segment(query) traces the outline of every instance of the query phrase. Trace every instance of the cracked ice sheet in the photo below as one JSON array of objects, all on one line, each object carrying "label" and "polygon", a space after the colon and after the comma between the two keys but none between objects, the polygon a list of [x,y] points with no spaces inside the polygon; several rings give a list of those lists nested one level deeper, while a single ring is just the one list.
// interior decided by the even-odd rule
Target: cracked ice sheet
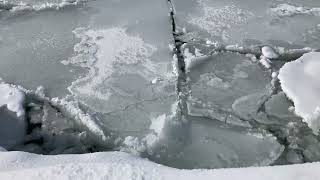
[{"label": "cracked ice sheet", "polygon": [[262,135],[260,131],[229,125],[209,119],[201,117],[191,117],[187,117],[187,122],[181,124],[177,123],[167,122],[162,129],[162,134],[160,134],[156,144],[151,149],[152,154],[149,158],[158,163],[173,167],[185,169],[204,168],[228,168],[237,167],[260,166],[269,165],[280,156],[283,151],[283,147],[278,143],[274,137],[266,133]]},{"label": "cracked ice sheet", "polygon": [[189,114],[196,116],[204,116],[224,122],[244,126],[249,126],[246,121],[242,121],[239,119],[249,120],[253,118],[261,105],[271,93],[271,76],[269,71],[263,69],[257,62],[253,62],[243,55],[232,53],[221,53],[210,56],[199,58],[187,59],[189,62],[188,76],[190,79],[191,95],[188,100],[188,108]]},{"label": "cracked ice sheet", "polygon": [[167,2],[154,0],[150,1],[145,0],[133,3],[128,0],[121,0],[119,1],[95,1],[88,4],[88,8],[95,12],[90,21],[89,27],[77,28],[74,32],[75,36],[82,41],[74,47],[76,54],[74,57],[62,62],[66,65],[78,66],[88,69],[88,73],[84,74],[81,78],[73,82],[69,89],[72,94],[80,101],[96,112],[100,119],[100,123],[108,129],[125,136],[129,135],[136,136],[140,136],[148,130],[152,119],[157,117],[163,114],[170,113],[171,106],[176,101],[175,94],[175,88],[176,78],[174,75],[172,65],[172,56],[167,45],[172,42],[172,36],[169,23]]},{"label": "cracked ice sheet", "polygon": [[[318,13],[298,13],[294,16],[282,16],[273,8],[285,7],[284,11],[302,7],[307,9],[320,7],[320,2],[316,0],[304,1],[305,0],[283,1],[247,0],[243,1],[225,0],[216,1],[212,0],[173,0],[175,5],[177,25],[182,28],[186,28],[187,35],[197,39],[210,40],[217,43],[228,44],[256,45],[265,44],[271,44],[277,46],[292,48],[300,48],[304,47],[319,48],[320,31],[319,27],[320,21]],[[314,9],[312,12],[318,10]],[[290,6],[285,6],[289,4]]]},{"label": "cracked ice sheet", "polygon": [[[267,98],[271,92],[270,82],[272,77],[269,72],[264,70],[257,62],[253,62],[243,55],[232,53],[221,53],[207,57],[203,57],[199,59],[187,59],[187,63],[189,82],[191,89],[191,96],[187,99],[189,118],[185,128],[174,127],[171,133],[166,133],[164,140],[157,145],[162,163],[187,168],[195,167],[208,168],[234,167],[258,165],[267,165],[273,162],[282,152],[282,147],[273,136],[265,132],[258,130],[254,130],[248,122],[253,118],[266,120],[264,114],[258,114],[258,110],[260,106]],[[167,155],[161,153],[167,146]],[[195,158],[190,154],[197,154],[199,155]],[[157,152],[155,154],[155,161],[157,161]]]}]

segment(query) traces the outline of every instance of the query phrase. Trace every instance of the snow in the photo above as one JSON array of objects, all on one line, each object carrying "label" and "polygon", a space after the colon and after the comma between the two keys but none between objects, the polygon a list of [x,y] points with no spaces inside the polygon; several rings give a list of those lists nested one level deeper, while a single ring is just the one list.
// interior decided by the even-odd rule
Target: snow
[{"label": "snow", "polygon": [[320,62],[320,52],[312,52],[304,55],[300,58],[295,61],[287,63],[281,68],[278,78],[280,79],[282,89],[286,94],[294,103],[295,109],[295,113],[303,118],[305,122],[307,122],[310,128],[312,128],[315,133],[317,133],[320,127],[320,80],[319,76]]},{"label": "snow", "polygon": [[10,111],[15,112],[18,117],[24,116],[25,112],[24,107],[25,96],[24,93],[12,85],[3,83],[0,83],[0,95],[1,93],[0,100],[0,107],[5,106],[10,110]]},{"label": "snow", "polygon": [[0,177],[7,180],[24,179],[28,180],[37,179],[41,180],[62,179],[60,180],[69,179],[86,180],[93,179],[97,180],[101,179],[118,180],[138,180],[142,179],[155,180],[188,180],[196,179],[207,180],[211,179],[228,180],[238,179],[255,180],[257,179],[262,180],[316,180],[320,178],[318,171],[320,167],[320,163],[314,163],[297,165],[266,167],[255,168],[255,167],[248,168],[232,169],[208,170],[203,169],[197,170],[181,170],[167,167],[153,163],[147,160],[123,153],[119,152],[107,152],[77,155],[64,155],[50,156],[38,155],[21,152],[0,152]]}]

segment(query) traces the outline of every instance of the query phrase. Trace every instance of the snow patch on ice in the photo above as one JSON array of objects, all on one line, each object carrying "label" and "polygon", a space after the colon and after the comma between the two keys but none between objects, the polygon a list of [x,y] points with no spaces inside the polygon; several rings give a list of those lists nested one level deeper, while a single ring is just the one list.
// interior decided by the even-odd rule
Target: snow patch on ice
[{"label": "snow patch on ice", "polygon": [[[88,74],[84,77],[77,80],[69,87],[70,92],[76,96],[87,97],[107,101],[113,93],[112,87],[105,87],[104,83],[114,74],[123,74],[128,73],[128,66],[144,66],[144,70],[135,73],[139,74],[150,82],[149,78],[156,75],[161,78],[163,76],[157,74],[159,67],[156,63],[151,62],[150,57],[157,49],[155,46],[145,43],[142,38],[135,36],[131,36],[127,34],[126,29],[117,27],[99,30],[86,30],[82,28],[76,29],[74,32],[77,38],[81,38],[81,42],[75,46],[74,50],[78,53],[78,55],[61,63],[68,64],[74,64],[89,69]],[[106,88],[98,88],[100,87],[104,87]]]},{"label": "snow patch on ice", "polygon": [[312,128],[316,134],[320,128],[320,71],[320,52],[313,52],[302,55],[302,57],[295,61],[287,63],[281,68],[278,78],[280,79],[282,89],[286,94],[294,103],[295,109],[295,113],[303,118],[305,122],[307,122],[310,128]]},{"label": "snow patch on ice", "polygon": [[241,9],[234,5],[225,6],[221,8],[213,7],[209,5],[208,4],[209,0],[198,0],[198,2],[202,8],[203,10],[203,15],[198,17],[197,16],[193,16],[189,18],[189,23],[196,25],[210,33],[210,34],[223,37],[223,39],[228,39],[228,35],[226,31],[226,30],[231,28],[231,26],[235,26],[240,25],[247,22],[252,16],[253,18],[253,13],[249,11]]}]

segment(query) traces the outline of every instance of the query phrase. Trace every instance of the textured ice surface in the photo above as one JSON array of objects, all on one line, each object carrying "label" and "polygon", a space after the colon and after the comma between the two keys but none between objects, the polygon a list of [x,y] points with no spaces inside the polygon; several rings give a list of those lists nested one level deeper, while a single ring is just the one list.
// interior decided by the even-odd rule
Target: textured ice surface
[{"label": "textured ice surface", "polygon": [[[159,1],[143,1],[130,5],[126,0],[121,1],[97,1],[90,4],[91,8],[95,9],[96,13],[92,16],[90,28],[77,28],[74,32],[75,36],[80,39],[80,43],[76,44],[74,48],[77,55],[62,62],[64,65],[73,65],[88,69],[88,73],[79,79],[73,82],[69,89],[72,94],[80,101],[94,111],[99,113],[98,115],[101,122],[106,128],[120,134],[122,136],[132,135],[133,136],[140,136],[146,134],[152,119],[163,114],[170,113],[170,107],[176,101],[175,94],[175,84],[176,78],[174,75],[172,65],[172,57],[168,48],[168,44],[172,42],[170,27],[170,23],[167,16],[168,10],[167,3]],[[152,16],[145,15],[152,12]],[[158,79],[155,83],[154,79]]]},{"label": "textured ice surface", "polygon": [[220,121],[233,123],[234,119],[238,119],[241,122],[237,115],[246,120],[251,120],[253,114],[258,111],[259,106],[270,92],[270,74],[256,63],[251,61],[243,55],[232,53],[221,53],[206,57],[206,61],[192,68],[188,74],[191,82],[191,96],[188,101],[188,106],[189,112],[193,115],[203,115]]},{"label": "textured ice surface", "polygon": [[[257,1],[253,0],[236,1],[232,0],[220,0],[216,1],[212,0],[174,0],[176,15],[178,26],[182,28],[186,27],[186,32],[195,38],[208,39],[215,42],[230,44],[246,44],[251,45],[269,44],[288,47],[297,47],[306,46],[320,48],[317,42],[320,38],[317,26],[320,22],[319,17],[319,11],[320,3],[316,0],[310,1],[298,0],[285,2],[273,0],[269,1],[261,0]],[[289,16],[282,16],[287,13]],[[297,15],[292,17],[291,14]]]},{"label": "textured ice surface", "polygon": [[320,80],[319,76],[320,60],[320,52],[314,52],[303,55],[300,59],[286,64],[281,68],[280,72],[279,77],[281,84],[283,90],[287,95],[294,103],[295,109],[294,108],[295,113],[303,118],[317,134],[320,127],[320,103],[319,105],[320,97],[320,88],[319,84]]},{"label": "textured ice surface", "polygon": [[[155,0],[143,0],[139,1],[121,0],[108,1],[104,0],[24,0],[0,1],[0,76],[7,82],[20,85],[19,90],[26,94],[25,115],[28,123],[27,134],[19,145],[5,149],[48,154],[79,153],[114,150],[126,151],[166,165],[181,168],[217,168],[267,165],[310,162],[320,160],[320,144],[317,137],[300,118],[293,113],[293,104],[287,98],[281,88],[277,78],[279,68],[287,61],[295,60],[305,53],[312,51],[319,47],[319,0],[264,1],[244,0],[240,2],[232,0],[223,1],[203,0],[172,0],[176,12],[170,14],[170,2]],[[1,106],[0,118],[7,120],[15,119],[18,106]],[[0,94],[1,101],[5,98],[6,91]],[[308,68],[308,72],[313,72],[313,66]]]}]

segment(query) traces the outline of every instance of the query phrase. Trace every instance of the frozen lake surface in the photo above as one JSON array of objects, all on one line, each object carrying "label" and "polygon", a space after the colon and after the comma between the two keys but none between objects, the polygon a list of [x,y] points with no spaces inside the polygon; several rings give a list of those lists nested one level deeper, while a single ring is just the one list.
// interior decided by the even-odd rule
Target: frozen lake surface
[{"label": "frozen lake surface", "polygon": [[[23,151],[41,154],[78,154],[102,151],[124,151],[170,167],[191,169],[204,168],[225,168],[293,164],[320,161],[319,112],[319,87],[311,85],[320,83],[317,76],[320,59],[317,52],[320,47],[320,1],[314,0],[135,0],[0,0],[0,124],[0,146],[10,151]],[[295,62],[302,57],[299,62],[315,62],[300,67]],[[306,92],[311,95],[307,99],[303,97]],[[311,113],[312,119],[307,115]]]}]

